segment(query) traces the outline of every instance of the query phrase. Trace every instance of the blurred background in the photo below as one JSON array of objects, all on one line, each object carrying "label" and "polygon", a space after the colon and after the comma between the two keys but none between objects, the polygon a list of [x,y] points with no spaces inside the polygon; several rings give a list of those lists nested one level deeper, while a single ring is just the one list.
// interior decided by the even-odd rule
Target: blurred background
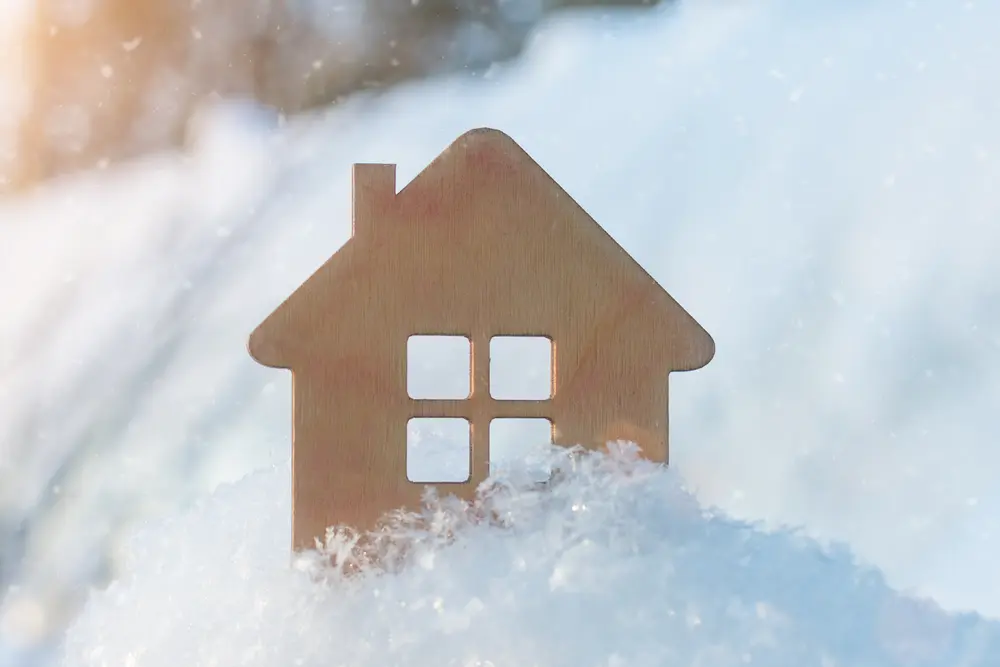
[{"label": "blurred background", "polygon": [[47,665],[92,586],[103,587],[118,572],[120,540],[138,525],[171,515],[227,482],[289,458],[290,382],[286,373],[258,367],[245,352],[247,334],[350,236],[350,163],[397,162],[401,187],[459,134],[483,124],[507,131],[715,337],[718,355],[707,368],[671,378],[671,462],[703,503],[766,526],[793,525],[819,540],[844,542],[901,590],[931,597],[946,608],[1000,617],[999,517],[1000,295],[995,259],[1000,246],[1000,55],[995,37],[1000,3],[890,0],[808,3],[791,0],[680,0],[670,3],[522,0],[259,0],[1,0],[0,30],[0,454],[0,666]]},{"label": "blurred background", "polygon": [[455,71],[478,72],[519,55],[534,27],[548,15],[566,9],[647,6],[655,0],[143,0],[4,0],[2,19],[4,122],[0,129],[0,184],[13,191],[66,172],[96,167],[183,144],[188,123],[198,110],[220,98],[245,97],[285,115],[327,106],[361,91],[377,92],[398,84]]}]

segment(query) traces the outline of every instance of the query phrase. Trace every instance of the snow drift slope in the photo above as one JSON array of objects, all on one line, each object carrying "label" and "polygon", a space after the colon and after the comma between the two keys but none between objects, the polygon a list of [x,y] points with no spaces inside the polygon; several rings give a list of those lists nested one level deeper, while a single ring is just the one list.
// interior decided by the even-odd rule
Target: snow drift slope
[{"label": "snow drift slope", "polygon": [[1000,399],[1000,324],[995,257],[1000,247],[1000,79],[997,2],[873,0],[823,4],[784,0],[736,3],[689,0],[649,21],[567,19],[551,23],[537,37],[523,65],[502,70],[486,83],[457,78],[405,89],[372,105],[352,104],[327,117],[292,124],[278,145],[239,138],[249,123],[231,122],[192,160],[163,157],[0,207],[0,576],[20,586],[0,603],[0,657],[56,638],[71,619],[82,586],[115,575],[114,546],[123,525],[174,509],[220,483],[287,457],[290,391],[287,375],[258,367],[244,353],[247,333],[349,235],[349,164],[354,161],[398,161],[401,184],[468,128],[487,124],[506,130],[549,170],[716,338],[719,352],[709,368],[672,378],[672,464],[700,500],[744,519],[803,526],[814,537],[846,541],[895,586],[932,596],[944,606],[1000,616],[1000,502],[997,409]]},{"label": "snow drift slope", "polygon": [[[566,450],[554,451],[550,461],[561,473],[547,491],[529,487],[514,474],[499,478],[472,510],[430,498],[421,523],[397,522],[393,539],[411,549],[404,566],[392,575],[369,570],[351,581],[318,567],[288,568],[288,465],[261,472],[220,491],[188,513],[161,525],[151,525],[129,544],[124,577],[93,598],[69,634],[63,667],[143,666],[154,667],[372,665],[495,667],[717,667],[756,664],[772,667],[993,666],[1000,652],[1000,625],[971,616],[948,616],[932,604],[906,599],[889,590],[876,571],[857,565],[845,549],[823,549],[791,532],[766,533],[702,508],[682,489],[675,474],[636,458],[631,448],[573,458]],[[490,512],[503,520],[506,529],[467,518]],[[329,575],[321,584],[310,577]]]}]

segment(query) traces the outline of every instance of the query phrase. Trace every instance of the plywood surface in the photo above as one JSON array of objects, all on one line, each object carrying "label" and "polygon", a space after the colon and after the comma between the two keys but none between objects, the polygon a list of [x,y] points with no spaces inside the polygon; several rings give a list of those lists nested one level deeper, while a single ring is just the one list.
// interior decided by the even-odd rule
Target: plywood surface
[{"label": "plywood surface", "polygon": [[[501,417],[545,417],[554,424],[554,442],[597,447],[617,438],[637,442],[650,460],[668,461],[668,373],[701,368],[714,356],[713,338],[505,133],[481,128],[462,135],[408,185],[397,193],[394,165],[354,165],[353,238],[265,320],[250,337],[250,353],[261,363],[293,372],[293,547],[310,547],[328,526],[344,524],[367,530],[386,512],[401,507],[418,508],[423,485],[409,482],[406,475],[406,429],[413,417],[463,417],[471,427],[470,478],[464,483],[443,485],[441,490],[469,499],[488,474],[490,420]],[[490,395],[489,340],[500,335],[549,337],[552,341],[552,396],[546,400],[499,401]],[[471,341],[469,395],[463,399],[412,399],[407,392],[407,340],[412,335],[462,335]]]}]

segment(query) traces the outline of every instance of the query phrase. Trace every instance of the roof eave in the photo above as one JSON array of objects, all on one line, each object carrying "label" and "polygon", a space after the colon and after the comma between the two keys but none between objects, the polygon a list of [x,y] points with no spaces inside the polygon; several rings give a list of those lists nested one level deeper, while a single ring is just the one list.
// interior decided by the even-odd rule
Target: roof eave
[{"label": "roof eave", "polygon": [[673,371],[682,372],[697,370],[706,366],[714,358],[716,349],[715,341],[709,333],[696,322],[692,320],[695,330],[691,332],[689,346],[674,364]]},{"label": "roof eave", "polygon": [[250,356],[261,365],[272,368],[281,368],[286,369],[290,368],[289,363],[282,351],[282,338],[275,330],[274,321],[279,312],[279,308],[261,323],[251,334],[248,340],[247,348]]}]

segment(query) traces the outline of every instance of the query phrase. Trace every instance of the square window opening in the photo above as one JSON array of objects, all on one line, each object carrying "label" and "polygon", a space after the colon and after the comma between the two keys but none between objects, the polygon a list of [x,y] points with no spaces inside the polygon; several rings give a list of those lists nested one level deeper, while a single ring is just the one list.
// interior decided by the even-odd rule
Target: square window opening
[{"label": "square window opening", "polygon": [[551,476],[551,468],[548,462],[551,446],[553,442],[553,429],[551,420],[540,418],[497,418],[491,420],[489,436],[490,440],[489,456],[490,474],[526,474],[532,480],[539,483],[548,481]]},{"label": "square window opening", "polygon": [[461,418],[412,418],[407,423],[406,470],[408,480],[415,483],[460,483],[468,481],[471,475],[471,432],[469,420]]},{"label": "square window opening", "polygon": [[411,399],[467,399],[471,393],[471,340],[466,336],[414,335],[408,338],[406,355],[407,371],[407,392]]},{"label": "square window opening", "polygon": [[541,336],[494,336],[490,342],[490,395],[496,400],[546,400],[552,398],[553,384],[552,352],[553,346],[551,338]]}]

